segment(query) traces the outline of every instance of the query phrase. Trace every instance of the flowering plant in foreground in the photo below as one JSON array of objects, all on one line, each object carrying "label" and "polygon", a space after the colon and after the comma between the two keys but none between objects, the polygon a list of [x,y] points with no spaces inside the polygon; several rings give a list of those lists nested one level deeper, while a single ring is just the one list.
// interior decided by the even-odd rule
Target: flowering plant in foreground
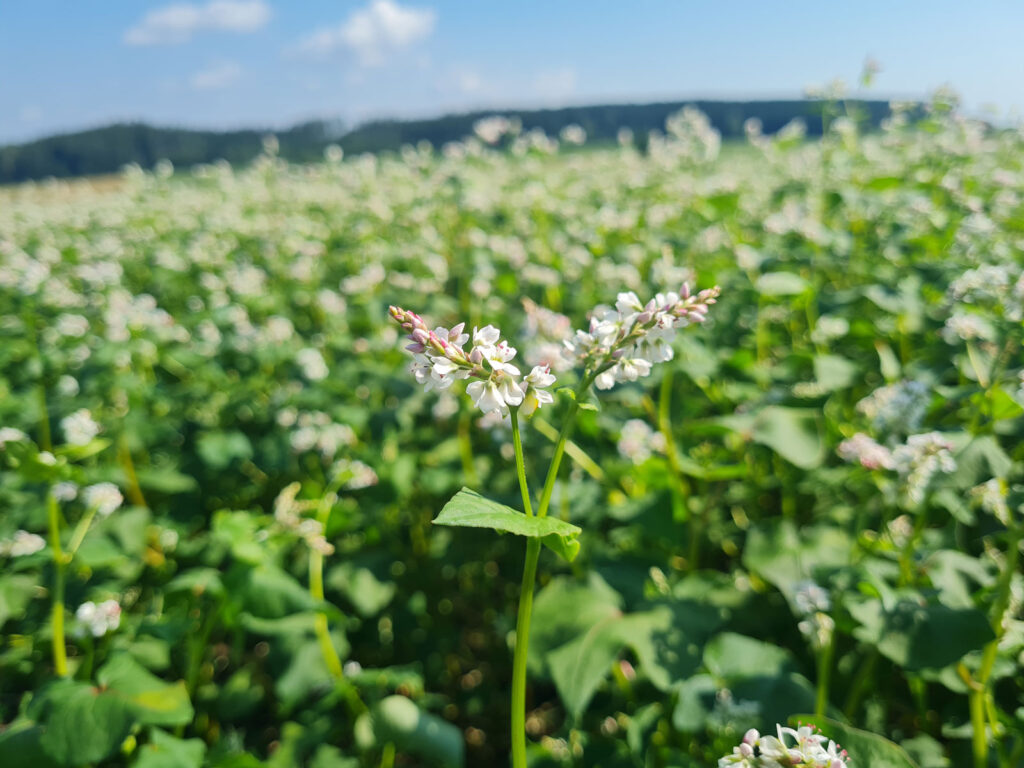
[{"label": "flowering plant in foreground", "polygon": [[418,314],[393,305],[389,309],[390,315],[408,334],[408,349],[415,358],[410,372],[426,390],[446,390],[459,380],[468,380],[466,391],[480,411],[510,418],[515,461],[523,505],[522,512],[491,501],[465,488],[452,498],[433,522],[437,524],[489,528],[528,537],[516,632],[513,672],[511,719],[512,761],[514,768],[526,767],[525,712],[526,663],[536,570],[542,543],[570,561],[578,554],[580,528],[565,521],[546,518],[561,460],[583,396],[593,386],[605,391],[619,382],[633,381],[649,375],[653,364],[673,359],[672,343],[676,330],[703,321],[721,291],[716,287],[693,294],[685,283],[679,292],[660,293],[644,305],[632,291],[618,294],[615,308],[597,307],[592,314],[588,329],[564,341],[566,359],[583,369],[562,424],[535,515],[523,455],[518,415],[530,415],[541,406],[554,403],[549,388],[556,382],[547,365],[537,365],[525,377],[512,362],[518,351],[502,338],[500,330],[491,325],[474,328],[472,335],[465,332],[465,324],[431,329]]},{"label": "flowering plant in foreground", "polygon": [[719,768],[844,768],[849,765],[846,751],[810,726],[802,725],[795,729],[778,725],[776,736],[764,735],[753,729],[747,731],[740,745],[734,748],[732,754],[722,757],[718,763]]}]

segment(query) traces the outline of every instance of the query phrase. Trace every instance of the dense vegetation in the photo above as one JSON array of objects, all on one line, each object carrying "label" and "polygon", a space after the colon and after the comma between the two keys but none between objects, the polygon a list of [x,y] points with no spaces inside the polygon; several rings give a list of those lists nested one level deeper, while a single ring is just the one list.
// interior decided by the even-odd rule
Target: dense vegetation
[{"label": "dense vegetation", "polygon": [[[223,160],[236,165],[248,164],[260,154],[266,130],[216,131],[159,128],[141,124],[118,124],[0,148],[0,184],[52,177],[60,178],[114,173],[130,163],[151,170],[160,159],[169,161],[178,168]],[[426,140],[437,148],[471,134],[474,123],[494,112],[478,112],[421,120],[374,121],[346,132],[337,123],[309,122],[276,133],[282,157],[295,163],[321,160],[326,147],[338,143],[346,153],[393,151]],[[521,121],[525,130],[540,129],[554,136],[571,123],[582,126],[592,140],[614,141],[619,130],[625,128],[644,138],[650,130],[662,130],[666,117],[682,108],[684,101],[641,105],[604,105],[545,110],[514,110],[500,113]],[[766,132],[773,133],[794,118],[805,118],[811,135],[820,135],[823,103],[814,101],[700,102],[692,102],[708,115],[715,127],[726,138],[743,137],[743,125],[748,118],[760,119]],[[887,102],[856,102],[874,126],[890,111]]]},{"label": "dense vegetation", "polygon": [[[297,167],[267,153],[242,172],[220,164],[181,174],[126,172],[116,184],[27,186],[0,191],[0,765],[267,768],[508,764],[513,638],[523,563],[523,536],[430,524],[463,485],[515,510],[523,510],[509,420],[480,413],[459,383],[440,393],[418,386],[389,304],[410,308],[434,325],[500,328],[521,368],[551,364],[554,400],[521,423],[527,473],[537,489],[565,413],[580,411],[551,499],[551,520],[582,528],[572,562],[540,549],[524,719],[532,766],[707,768],[732,751],[751,727],[770,734],[791,718],[811,718],[848,749],[853,768],[1014,768],[1024,757],[1024,581],[1017,566],[1024,524],[1024,357],[1024,134],[987,130],[938,99],[917,124],[899,112],[870,135],[843,113],[816,142],[791,127],[720,152],[720,135],[696,112],[680,114],[646,144],[561,152],[557,139],[493,122],[480,127],[493,146],[471,137],[438,153],[424,146]],[[623,370],[612,388],[569,398],[581,375],[559,351],[605,305],[639,302],[684,284],[722,289],[706,320],[675,338],[673,360]]]}]

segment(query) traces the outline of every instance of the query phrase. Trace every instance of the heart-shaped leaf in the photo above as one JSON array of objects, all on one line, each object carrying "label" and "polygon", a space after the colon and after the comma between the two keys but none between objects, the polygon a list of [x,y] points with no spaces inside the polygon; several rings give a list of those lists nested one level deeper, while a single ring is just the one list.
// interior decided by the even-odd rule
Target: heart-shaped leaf
[{"label": "heart-shaped leaf", "polygon": [[579,527],[556,518],[528,516],[511,508],[483,497],[479,493],[464,487],[447,503],[433,522],[438,525],[485,528],[532,538],[539,538],[548,547],[567,560],[572,561],[579,551],[578,537],[581,531]]}]

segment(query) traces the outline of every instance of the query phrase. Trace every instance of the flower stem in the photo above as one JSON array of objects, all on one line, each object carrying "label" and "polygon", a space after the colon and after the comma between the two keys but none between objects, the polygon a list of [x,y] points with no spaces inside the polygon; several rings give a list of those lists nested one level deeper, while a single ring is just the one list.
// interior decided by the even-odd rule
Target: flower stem
[{"label": "flower stem", "polygon": [[518,419],[518,408],[510,408],[510,416],[517,473],[523,504],[525,514],[532,517],[533,513],[527,480],[526,478],[520,430]]},{"label": "flower stem", "polygon": [[52,647],[55,671],[60,677],[66,677],[68,673],[65,640],[64,621],[65,607],[64,603],[66,558],[61,545],[60,536],[61,529],[59,511],[56,498],[51,489],[47,498],[49,535],[54,565],[54,581],[52,595],[51,629],[52,633]]},{"label": "flower stem", "polygon": [[[516,627],[511,700],[510,736],[512,745],[513,768],[526,768],[526,743],[525,720],[526,696],[526,673],[529,636],[535,580],[540,548],[540,539],[528,538]],[[517,408],[512,408],[510,412],[516,467],[525,515],[532,517],[533,513],[525,470]]]},{"label": "flower stem", "polygon": [[[539,538],[528,538],[516,627],[511,703],[511,739],[513,768],[526,768],[525,696],[529,635],[534,591],[541,544]],[[593,381],[592,373],[581,380],[559,433],[545,482],[537,513],[537,517],[546,517],[562,457],[574,424],[579,399]],[[526,476],[516,409],[510,409],[517,471],[526,514],[533,515]]]},{"label": "flower stem", "polygon": [[525,696],[528,647],[533,598],[540,547],[540,538],[528,538],[516,628],[511,701],[511,728],[512,762],[513,768],[526,768],[526,742],[525,719],[526,700]]}]

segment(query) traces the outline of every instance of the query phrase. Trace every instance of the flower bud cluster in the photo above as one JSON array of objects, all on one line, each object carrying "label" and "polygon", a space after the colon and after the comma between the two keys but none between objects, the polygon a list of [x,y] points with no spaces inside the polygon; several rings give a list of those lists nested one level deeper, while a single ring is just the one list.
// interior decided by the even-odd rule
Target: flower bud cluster
[{"label": "flower bud cluster", "polygon": [[496,412],[505,417],[511,407],[516,407],[527,416],[544,404],[553,402],[553,396],[546,390],[556,381],[548,366],[535,366],[524,378],[512,361],[518,351],[502,339],[500,330],[490,325],[473,329],[472,343],[468,351],[464,348],[471,336],[464,332],[465,324],[461,323],[451,328],[437,327],[431,331],[416,313],[392,306],[389,310],[392,318],[405,330],[411,343],[406,348],[415,356],[411,371],[416,380],[428,391],[432,389],[445,390],[458,380],[473,379],[465,388],[475,404],[485,413]]},{"label": "flower bud cluster", "polygon": [[284,488],[279,494],[274,503],[274,519],[282,529],[303,539],[312,550],[326,556],[334,553],[334,546],[325,538],[322,524],[316,519],[303,517],[303,513],[317,509],[318,502],[314,500],[298,500],[297,496],[301,488],[301,483],[294,482]]},{"label": "flower bud cluster", "polygon": [[578,330],[573,338],[564,342],[567,356],[594,373],[597,389],[607,390],[619,382],[633,381],[649,375],[653,364],[670,360],[675,356],[671,345],[677,329],[705,321],[710,305],[715,303],[721,291],[718,286],[693,294],[685,282],[679,292],[660,293],[644,305],[633,291],[618,294],[615,308],[599,307],[593,312],[588,330]]},{"label": "flower bud cluster", "polygon": [[718,768],[846,768],[849,764],[847,752],[810,726],[801,726],[795,729],[778,725],[776,736],[763,736],[755,729],[748,730],[740,745],[734,748],[732,754],[722,757],[718,763]]}]

